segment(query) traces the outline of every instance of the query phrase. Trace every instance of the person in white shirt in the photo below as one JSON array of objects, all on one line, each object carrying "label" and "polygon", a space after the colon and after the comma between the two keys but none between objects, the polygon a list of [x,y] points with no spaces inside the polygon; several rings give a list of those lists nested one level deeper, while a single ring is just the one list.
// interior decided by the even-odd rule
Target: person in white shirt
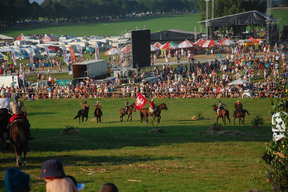
[{"label": "person in white shirt", "polygon": [[285,119],[283,119],[283,117],[288,116],[287,109],[288,111],[288,101],[284,101],[286,102],[282,108],[281,111],[276,113],[272,115],[272,125],[273,139],[276,143],[277,142],[286,137],[286,133],[285,135],[286,130]]}]

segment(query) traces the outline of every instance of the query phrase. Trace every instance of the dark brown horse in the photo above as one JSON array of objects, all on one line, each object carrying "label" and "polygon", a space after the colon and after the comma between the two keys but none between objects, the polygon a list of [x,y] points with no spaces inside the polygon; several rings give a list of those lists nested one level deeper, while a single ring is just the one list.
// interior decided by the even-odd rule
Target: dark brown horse
[{"label": "dark brown horse", "polygon": [[128,106],[128,108],[126,112],[125,108],[121,108],[120,111],[120,121],[123,122],[123,117],[126,115],[128,115],[127,121],[130,121],[128,120],[132,121],[132,115],[134,107],[134,102],[132,105]]},{"label": "dark brown horse", "polygon": [[245,109],[241,109],[243,110],[235,110],[233,115],[234,119],[234,126],[235,124],[235,119],[238,118],[239,120],[239,126],[242,122],[243,125],[245,122],[245,115],[246,113],[250,116],[249,112]]},{"label": "dark brown horse", "polygon": [[82,122],[84,122],[84,118],[86,118],[86,122],[88,120],[89,108],[90,107],[85,107],[85,109],[83,109],[79,110],[77,114],[74,118],[75,119],[79,118],[79,122],[80,124],[80,119],[82,116]]},{"label": "dark brown horse", "polygon": [[6,147],[5,146],[4,147],[5,143],[4,133],[7,132],[7,126],[9,123],[9,121],[11,117],[10,112],[9,114],[8,109],[5,108],[1,109],[0,110],[0,131],[1,147],[3,151]]},{"label": "dark brown horse", "polygon": [[[221,116],[222,119],[224,124],[226,124],[226,117],[231,125],[229,114],[229,111],[225,109],[220,109],[219,113],[217,113],[217,123],[218,125],[218,121]],[[218,108],[216,105],[214,105],[212,106],[215,112],[217,112]]]},{"label": "dark brown horse", "polygon": [[[16,165],[20,167],[22,166],[26,166],[26,157],[28,148],[29,132],[29,125],[25,119],[18,119],[11,123],[9,130],[10,138],[10,140],[13,145],[16,157]],[[23,152],[23,162],[21,156]]]},{"label": "dark brown horse", "polygon": [[157,118],[157,122],[160,123],[161,117],[161,111],[164,110],[168,110],[168,108],[165,103],[162,103],[157,106],[156,107],[156,111],[153,113],[152,114],[149,110],[149,108],[142,108],[140,111],[141,124],[144,119],[147,123],[148,121],[148,117],[150,116],[154,116],[153,123],[156,118]]},{"label": "dark brown horse", "polygon": [[97,123],[101,123],[101,120],[102,112],[101,108],[96,108],[95,107],[94,116],[96,119]]}]

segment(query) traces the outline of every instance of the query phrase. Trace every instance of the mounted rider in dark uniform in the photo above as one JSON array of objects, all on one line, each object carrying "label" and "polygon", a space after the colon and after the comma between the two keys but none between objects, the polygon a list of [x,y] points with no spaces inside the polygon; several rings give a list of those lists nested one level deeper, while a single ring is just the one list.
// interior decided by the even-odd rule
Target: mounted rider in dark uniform
[{"label": "mounted rider in dark uniform", "polygon": [[127,113],[130,106],[129,105],[129,101],[127,99],[125,102],[125,113]]}]

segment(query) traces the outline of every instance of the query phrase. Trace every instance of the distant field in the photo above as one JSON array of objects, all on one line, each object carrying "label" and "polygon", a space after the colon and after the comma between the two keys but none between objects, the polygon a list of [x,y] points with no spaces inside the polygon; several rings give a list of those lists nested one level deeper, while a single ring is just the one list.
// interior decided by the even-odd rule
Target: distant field
[{"label": "distant field", "polygon": [[201,19],[199,14],[187,14],[185,15],[169,16],[161,17],[157,17],[141,19],[137,19],[132,21],[118,22],[103,23],[81,24],[68,25],[52,26],[47,25],[37,26],[32,26],[13,28],[6,30],[0,30],[0,34],[3,34],[11,36],[18,36],[21,32],[25,35],[30,34],[42,34],[51,33],[59,35],[73,35],[80,36],[97,35],[104,36],[115,35],[119,35],[127,31],[138,28],[141,29],[145,28],[149,29],[153,32],[157,32],[162,30],[171,29],[185,30],[190,31],[194,31],[194,25],[198,26],[197,27],[197,31],[200,32],[200,26],[197,22]]}]

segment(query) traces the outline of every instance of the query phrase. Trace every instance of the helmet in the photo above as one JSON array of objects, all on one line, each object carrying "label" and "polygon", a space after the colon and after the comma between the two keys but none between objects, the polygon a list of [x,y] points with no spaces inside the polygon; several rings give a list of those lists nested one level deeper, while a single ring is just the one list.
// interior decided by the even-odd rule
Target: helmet
[{"label": "helmet", "polygon": [[96,103],[99,103],[99,101],[96,101]]},{"label": "helmet", "polygon": [[155,101],[153,100],[155,99],[151,99],[151,102]]},{"label": "helmet", "polygon": [[240,103],[240,100],[237,100],[237,103]]}]

